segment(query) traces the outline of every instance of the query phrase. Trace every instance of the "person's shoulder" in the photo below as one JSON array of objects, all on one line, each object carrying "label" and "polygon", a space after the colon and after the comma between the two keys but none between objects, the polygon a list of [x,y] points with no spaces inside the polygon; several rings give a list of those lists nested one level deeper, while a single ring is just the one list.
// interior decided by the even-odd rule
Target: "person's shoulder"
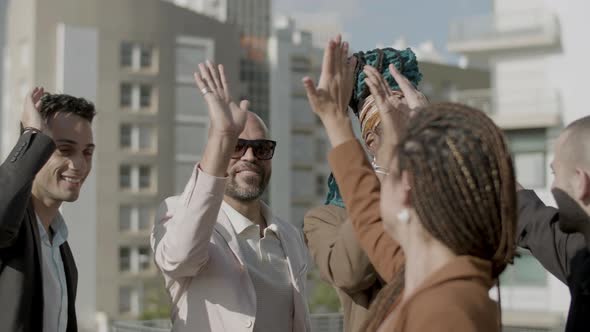
[{"label": "person's shoulder", "polygon": [[334,224],[339,224],[344,223],[347,219],[347,214],[346,209],[333,205],[321,205],[311,209],[305,214],[304,218],[304,222],[312,221],[317,220]]},{"label": "person's shoulder", "polygon": [[489,291],[483,287],[476,286],[471,283],[462,281],[458,281],[445,284],[438,287],[434,287],[416,296],[409,304],[408,315],[414,317],[410,320],[422,320],[424,324],[430,324],[427,322],[441,322],[441,330],[447,330],[442,328],[445,322],[449,322],[451,326],[461,327],[465,330],[480,330],[480,328],[494,326],[497,322],[499,318],[499,311],[497,303],[489,297]]},{"label": "person's shoulder", "polygon": [[488,288],[478,282],[474,282],[467,279],[456,279],[424,290],[417,294],[413,302],[418,307],[428,310],[428,309],[437,310],[436,307],[442,306],[456,312],[462,312],[469,316],[481,314],[491,311],[495,311],[497,307],[497,303],[490,298]]}]

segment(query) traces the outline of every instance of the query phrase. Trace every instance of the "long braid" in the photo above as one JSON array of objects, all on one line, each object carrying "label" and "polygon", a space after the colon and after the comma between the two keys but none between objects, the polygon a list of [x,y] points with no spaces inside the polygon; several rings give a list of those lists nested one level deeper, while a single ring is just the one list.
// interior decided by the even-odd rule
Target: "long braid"
[{"label": "long braid", "polygon": [[[425,230],[448,247],[458,255],[469,255],[490,261],[492,266],[491,277],[497,282],[500,274],[515,257],[516,218],[516,200],[514,175],[511,158],[502,132],[485,113],[461,104],[441,103],[425,107],[411,119],[396,149],[398,177],[403,170],[411,172],[411,197],[413,206]],[[367,325],[367,331],[374,331],[382,322],[400,293],[394,293],[395,285],[386,285],[371,308],[370,321]]]},{"label": "long braid", "polygon": [[[467,254],[491,260],[493,264],[493,277],[496,278],[514,256],[515,210],[514,178],[509,154],[501,132],[484,113],[459,104],[444,103],[429,107],[419,112],[411,122],[398,150],[401,171],[407,169],[415,173],[412,194],[415,207],[425,228],[434,236],[447,245],[458,254]],[[441,161],[447,167],[440,167]]]},{"label": "long braid", "polygon": [[379,292],[370,307],[367,316],[368,317],[360,331],[375,332],[379,329],[380,324],[384,321],[389,314],[396,301],[399,301],[404,288],[405,268],[403,265],[395,276],[393,280],[389,281]]}]

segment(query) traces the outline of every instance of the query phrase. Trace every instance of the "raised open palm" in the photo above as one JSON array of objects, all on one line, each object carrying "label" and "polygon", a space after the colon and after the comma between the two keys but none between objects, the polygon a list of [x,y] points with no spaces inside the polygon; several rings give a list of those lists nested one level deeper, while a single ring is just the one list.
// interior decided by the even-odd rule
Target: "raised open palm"
[{"label": "raised open palm", "polygon": [[235,135],[237,137],[244,129],[247,117],[248,101],[246,100],[241,101],[239,106],[232,101],[230,92],[223,65],[216,66],[209,61],[199,64],[199,72],[194,73],[195,81],[207,104],[210,121],[210,130],[214,133]]}]

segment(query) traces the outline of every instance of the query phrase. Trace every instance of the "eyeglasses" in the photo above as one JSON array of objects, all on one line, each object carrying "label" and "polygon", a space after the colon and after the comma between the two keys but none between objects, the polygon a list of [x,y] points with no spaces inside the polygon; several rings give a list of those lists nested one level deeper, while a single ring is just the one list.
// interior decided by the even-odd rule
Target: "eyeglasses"
[{"label": "eyeglasses", "polygon": [[238,139],[238,142],[236,146],[233,154],[231,159],[238,159],[244,156],[247,150],[251,147],[253,151],[255,157],[260,160],[269,160],[273,157],[276,145],[276,141],[262,139],[258,140],[254,140]]}]

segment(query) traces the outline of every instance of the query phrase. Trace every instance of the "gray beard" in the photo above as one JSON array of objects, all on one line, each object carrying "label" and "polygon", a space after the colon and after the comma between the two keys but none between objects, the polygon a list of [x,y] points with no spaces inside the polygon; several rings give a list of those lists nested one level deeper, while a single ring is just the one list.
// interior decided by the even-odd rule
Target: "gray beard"
[{"label": "gray beard", "polygon": [[260,180],[255,180],[247,181],[248,187],[242,187],[237,183],[235,178],[231,178],[226,188],[225,193],[228,196],[238,201],[246,202],[250,202],[259,199],[263,194],[266,187],[268,183],[268,179],[266,178],[266,174],[262,173]]}]

